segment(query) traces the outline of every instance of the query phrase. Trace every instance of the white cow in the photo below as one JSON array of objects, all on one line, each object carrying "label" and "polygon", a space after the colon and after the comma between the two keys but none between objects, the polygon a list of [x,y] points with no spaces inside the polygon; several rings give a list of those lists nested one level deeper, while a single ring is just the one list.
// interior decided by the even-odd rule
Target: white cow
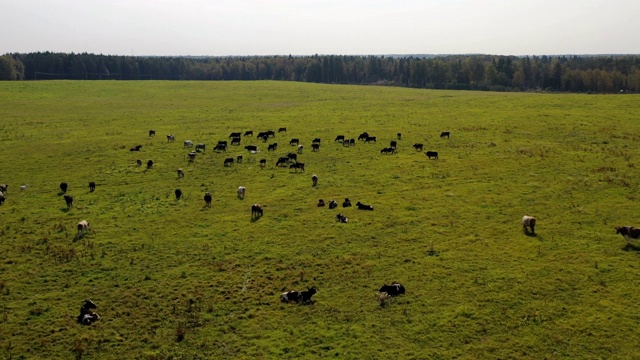
[{"label": "white cow", "polygon": [[190,140],[185,140],[184,143],[184,147],[193,147],[193,142]]},{"label": "white cow", "polygon": [[237,194],[240,199],[244,199],[246,191],[246,188],[243,186],[239,186],[237,190]]},{"label": "white cow", "polygon": [[529,232],[528,231],[530,227],[531,233],[533,235],[535,235],[535,231],[534,229],[536,224],[536,220],[534,217],[530,216],[524,215],[522,219],[522,225],[524,229],[525,232]]},{"label": "white cow", "polygon": [[78,235],[83,234],[89,231],[90,230],[90,226],[87,220],[81,220],[77,225]]}]

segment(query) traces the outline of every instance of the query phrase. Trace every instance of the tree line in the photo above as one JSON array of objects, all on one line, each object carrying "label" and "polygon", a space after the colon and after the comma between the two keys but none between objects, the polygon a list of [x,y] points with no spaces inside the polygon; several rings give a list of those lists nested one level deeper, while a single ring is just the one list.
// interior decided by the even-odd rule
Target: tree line
[{"label": "tree line", "polygon": [[179,57],[119,56],[82,53],[65,53],[40,52],[36,53],[16,53],[0,56],[0,80],[37,80],[60,79],[87,80],[115,79],[120,80],[273,80],[324,83],[401,86],[414,88],[517,91],[595,92],[599,93],[640,92],[640,56],[634,55],[566,56],[528,56],[466,55],[434,56],[351,56],[343,55],[220,57]]}]

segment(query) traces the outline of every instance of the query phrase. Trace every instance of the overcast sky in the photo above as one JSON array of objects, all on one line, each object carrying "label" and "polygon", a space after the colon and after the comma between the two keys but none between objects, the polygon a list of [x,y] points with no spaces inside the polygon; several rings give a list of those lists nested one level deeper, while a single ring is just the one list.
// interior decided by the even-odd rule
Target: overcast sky
[{"label": "overcast sky", "polygon": [[596,54],[640,54],[640,0],[325,0],[4,0],[0,0],[0,53],[49,51],[56,52],[83,52],[114,55],[222,55],[405,54],[450,54],[477,53],[511,55]]}]

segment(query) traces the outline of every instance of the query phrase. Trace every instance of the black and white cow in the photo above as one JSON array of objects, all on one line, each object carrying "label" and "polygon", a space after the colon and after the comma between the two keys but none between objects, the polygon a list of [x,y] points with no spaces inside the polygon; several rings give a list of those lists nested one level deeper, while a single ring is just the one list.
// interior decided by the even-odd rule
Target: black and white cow
[{"label": "black and white cow", "polygon": [[366,210],[370,211],[374,210],[373,206],[369,205],[366,205],[359,202],[357,202],[356,205],[359,210]]},{"label": "black and white cow", "polygon": [[346,208],[347,207],[351,207],[352,205],[352,204],[349,198],[345,198],[343,203],[342,206]]},{"label": "black and white cow", "polygon": [[245,131],[244,136],[253,136],[253,130],[247,130],[249,131]]},{"label": "black and white cow", "polygon": [[149,131],[149,137],[151,137],[155,136],[156,132],[156,131],[152,129],[150,130]]},{"label": "black and white cow", "polygon": [[640,238],[640,229],[630,226],[624,226],[622,227],[615,227],[616,231],[616,234],[621,234],[627,241],[630,239],[636,239]]},{"label": "black and white cow", "polygon": [[387,285],[386,282],[379,290],[379,292],[383,292],[386,293],[391,296],[396,296],[405,294],[405,287],[399,283],[395,282],[394,281],[391,285]]},{"label": "black and white cow", "polygon": [[337,201],[333,200],[330,200],[329,205],[329,209],[334,209],[338,207],[338,205]]},{"label": "black and white cow", "polygon": [[358,140],[366,140],[369,136],[368,132],[364,132],[359,135]]},{"label": "black and white cow", "polygon": [[266,159],[262,159],[261,158],[260,163],[261,168],[264,168],[266,165],[267,161]]},{"label": "black and white cow", "polygon": [[244,199],[246,192],[246,188],[243,186],[239,186],[237,190],[237,194],[238,198],[243,199]]},{"label": "black and white cow", "polygon": [[261,205],[259,204],[253,204],[251,208],[251,213],[252,219],[255,219],[263,216],[263,209]]},{"label": "black and white cow", "polygon": [[233,166],[234,164],[234,159],[233,157],[229,157],[224,160],[224,166]]},{"label": "black and white cow", "polygon": [[100,316],[92,310],[97,309],[97,306],[90,300],[85,300],[84,304],[80,307],[80,313],[77,318],[77,322],[83,325],[90,325],[94,322],[100,319]]},{"label": "black and white cow", "polygon": [[312,147],[312,151],[316,152],[319,151],[320,145],[319,143],[314,143],[310,146]]},{"label": "black and white cow", "polygon": [[241,143],[241,138],[239,137],[235,137],[231,139],[231,145],[235,146],[239,146]]},{"label": "black and white cow", "polygon": [[315,174],[313,174],[311,178],[312,180],[312,186],[317,186],[318,182],[318,176]]},{"label": "black and white cow", "polygon": [[184,176],[184,171],[180,168],[178,169],[177,170],[177,174],[178,178],[183,178]]},{"label": "black and white cow", "polygon": [[365,140],[364,141],[365,143],[370,142],[377,142],[377,138],[374,136],[367,136]]},{"label": "black and white cow", "polygon": [[421,151],[423,150],[423,146],[425,146],[421,143],[414,143],[413,146],[416,151]]},{"label": "black and white cow", "polygon": [[521,222],[522,222],[523,230],[528,233],[530,228],[530,233],[535,236],[535,229],[536,221],[535,217],[524,215]]},{"label": "black and white cow", "polygon": [[186,140],[183,142],[184,146],[182,147],[193,147],[193,142],[190,140]]},{"label": "black and white cow", "polygon": [[165,137],[167,137],[167,141],[170,142],[175,141],[175,136],[171,134],[169,134]]},{"label": "black and white cow", "polygon": [[296,146],[299,145],[299,139],[297,138],[292,138],[290,141],[290,145],[292,146]]},{"label": "black and white cow", "polygon": [[442,133],[441,131],[440,137],[443,138],[445,137],[449,139],[450,137],[450,131],[443,131]]},{"label": "black and white cow", "polygon": [[276,150],[278,145],[277,143],[272,143],[274,144],[269,144],[268,147],[268,151],[274,151]]},{"label": "black and white cow", "polygon": [[79,236],[79,237],[90,231],[90,226],[88,221],[86,220],[81,220],[77,225],[77,236]]},{"label": "black and white cow", "polygon": [[341,223],[346,223],[348,222],[348,218],[345,215],[339,214],[336,215],[336,220]]},{"label": "black and white cow", "polygon": [[292,169],[293,169],[297,172],[299,170],[301,170],[303,173],[305,170],[305,163],[297,162],[298,163],[291,164],[289,168]]},{"label": "black and white cow", "polygon": [[200,143],[195,146],[195,149],[198,153],[201,149],[202,152],[205,152],[206,146],[206,144],[202,143]]},{"label": "black and white cow", "polygon": [[434,151],[428,151],[424,153],[429,159],[434,158],[437,160],[438,158],[438,152]]},{"label": "black and white cow", "polygon": [[339,135],[335,138],[334,142],[343,142],[345,140],[345,136],[343,135]]},{"label": "black and white cow", "polygon": [[287,131],[286,127],[280,127],[278,130],[278,132],[287,132]]},{"label": "black and white cow", "polygon": [[305,291],[290,291],[282,293],[280,297],[282,302],[290,303],[292,302],[306,304],[311,302],[311,297],[318,292],[316,286],[309,288]]},{"label": "black and white cow", "polygon": [[242,136],[242,132],[232,132],[229,136],[229,138],[233,138],[240,137]]}]

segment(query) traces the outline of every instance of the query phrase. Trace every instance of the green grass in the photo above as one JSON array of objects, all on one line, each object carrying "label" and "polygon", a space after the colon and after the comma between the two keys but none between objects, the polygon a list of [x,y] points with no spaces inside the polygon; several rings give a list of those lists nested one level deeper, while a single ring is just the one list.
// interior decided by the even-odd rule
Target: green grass
[{"label": "green grass", "polygon": [[[10,184],[6,202],[0,208],[0,358],[46,358],[141,359],[254,357],[263,358],[337,357],[346,358],[640,358],[640,256],[612,227],[639,224],[640,97],[633,95],[608,96],[438,91],[273,82],[0,82],[0,183]],[[278,151],[269,154],[261,141],[244,137],[242,146],[218,155],[211,147],[234,131],[279,129],[285,125],[289,132],[277,134]],[[293,136],[302,140],[306,174],[274,167],[277,158],[294,149],[287,144]],[[300,306],[279,303],[281,291],[318,286],[314,305]],[[93,299],[103,319],[90,327],[80,326],[74,320],[83,299]],[[375,206],[375,212],[315,207],[318,199],[342,201],[344,197]],[[403,282],[408,292],[380,307],[376,293],[382,283]],[[332,140],[339,134],[356,138],[364,130],[378,137],[378,143],[345,148]],[[208,150],[189,165],[182,140],[207,143]],[[524,235],[519,221],[524,213],[538,217],[537,237]],[[68,212],[57,188],[61,181],[67,181],[76,206]],[[74,240],[76,223],[87,218],[94,230],[81,240]],[[410,146],[418,141],[439,154],[439,160],[431,160]],[[401,131],[397,156],[378,153]],[[251,222],[250,205],[264,204],[265,217]],[[243,154],[246,163],[224,168],[223,158]],[[135,165],[136,158],[156,162],[150,171]],[[320,152],[312,153],[309,144],[314,137],[322,138]],[[246,144],[258,144],[262,152],[252,155],[243,150]],[[206,190],[214,194],[212,209],[203,208]],[[248,187],[245,200],[237,199],[235,191],[241,185]],[[348,225],[335,222],[338,211],[349,217]],[[176,202],[172,192],[179,186],[186,198]],[[451,140],[438,138],[442,130],[451,130]],[[98,183],[95,193],[88,192],[89,180]],[[176,134],[176,143],[167,143],[165,134]],[[319,186],[310,186],[313,173],[319,176]],[[261,157],[269,159],[266,169],[258,167]],[[178,180],[175,169],[182,168],[187,176]],[[127,151],[136,144],[144,145],[141,152]],[[158,132],[155,138],[146,137],[151,127]]]}]

